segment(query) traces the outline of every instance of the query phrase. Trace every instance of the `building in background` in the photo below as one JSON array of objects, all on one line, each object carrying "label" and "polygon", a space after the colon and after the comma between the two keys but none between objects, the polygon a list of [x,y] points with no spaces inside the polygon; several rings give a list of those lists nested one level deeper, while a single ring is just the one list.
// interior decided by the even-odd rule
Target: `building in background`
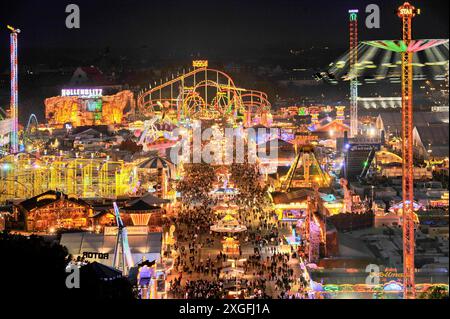
[{"label": "building in background", "polygon": [[45,107],[45,116],[47,121],[50,126],[61,127],[68,124],[74,127],[89,125],[99,125],[122,124],[125,120],[129,113],[134,111],[135,105],[134,96],[131,91],[122,91],[112,95],[103,95],[103,89],[99,88],[89,88],[81,89],[78,88],[74,89],[63,89],[60,96],[48,98],[44,101]]}]

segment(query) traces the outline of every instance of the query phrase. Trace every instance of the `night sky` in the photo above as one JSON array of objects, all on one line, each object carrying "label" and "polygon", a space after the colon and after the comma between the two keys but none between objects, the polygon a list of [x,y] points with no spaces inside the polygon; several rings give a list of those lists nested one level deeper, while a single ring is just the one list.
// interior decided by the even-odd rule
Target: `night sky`
[{"label": "night sky", "polygon": [[[0,6],[0,21],[1,25],[10,24],[21,29],[20,42],[21,50],[32,49],[41,53],[50,50],[65,48],[101,48],[108,47],[135,50],[143,47],[150,48],[161,53],[176,51],[189,53],[211,50],[218,52],[237,52],[257,50],[261,52],[268,48],[299,48],[315,45],[346,49],[348,40],[347,21],[349,8],[359,8],[361,20],[365,19],[365,6],[372,3],[378,4],[381,8],[381,30],[361,28],[360,39],[392,39],[400,37],[400,20],[394,15],[395,9],[403,1],[395,0],[316,0],[312,1],[298,0],[231,0],[211,1],[193,0],[189,1],[171,0],[128,0],[124,1],[106,0],[2,0]],[[419,38],[448,38],[449,28],[448,18],[449,2],[445,0],[415,0],[411,3],[422,9],[423,14],[414,20],[414,37]],[[65,6],[70,3],[79,4],[81,12],[81,29],[66,29],[65,24]],[[8,30],[2,26],[0,33],[0,56],[8,58]]]},{"label": "night sky", "polygon": [[[22,30],[19,37],[20,99],[22,108],[19,114],[22,122],[26,121],[31,111],[43,119],[43,98],[57,94],[57,86],[66,82],[65,75],[48,77],[43,72],[39,77],[25,76],[35,70],[64,70],[68,75],[75,68],[82,65],[96,65],[107,71],[109,67],[123,65],[123,71],[134,75],[145,68],[182,68],[189,65],[193,58],[206,58],[214,65],[218,66],[233,62],[246,66],[256,65],[265,66],[280,65],[285,68],[307,68],[310,77],[346,52],[349,45],[348,22],[348,10],[357,8],[360,12],[360,40],[399,39],[401,35],[401,22],[395,13],[402,0],[195,0],[187,1],[169,0],[0,0],[0,105],[6,106],[9,101],[9,31],[5,26],[9,24]],[[422,15],[414,19],[414,38],[449,38],[449,0],[415,0],[411,3],[422,9]],[[364,24],[366,16],[365,7],[373,3],[381,7],[381,29],[367,29]],[[65,22],[67,15],[64,8],[71,3],[79,5],[81,13],[81,29],[66,29]],[[273,85],[255,84],[258,89],[267,91],[273,96],[278,93],[271,90]],[[327,94],[339,98],[345,98],[342,92],[328,89]],[[289,54],[291,48],[300,55]]]}]

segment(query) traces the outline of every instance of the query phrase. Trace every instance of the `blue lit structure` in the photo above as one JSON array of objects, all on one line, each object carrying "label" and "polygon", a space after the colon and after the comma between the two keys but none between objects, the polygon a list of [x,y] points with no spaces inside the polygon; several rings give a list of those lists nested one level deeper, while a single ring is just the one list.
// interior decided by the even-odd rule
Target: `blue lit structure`
[{"label": "blue lit structure", "polygon": [[19,152],[18,129],[18,60],[17,56],[18,38],[19,29],[15,29],[8,25],[7,28],[11,31],[10,38],[10,52],[11,74],[11,94],[10,107],[12,123],[11,131],[10,136],[10,152],[14,154]]}]

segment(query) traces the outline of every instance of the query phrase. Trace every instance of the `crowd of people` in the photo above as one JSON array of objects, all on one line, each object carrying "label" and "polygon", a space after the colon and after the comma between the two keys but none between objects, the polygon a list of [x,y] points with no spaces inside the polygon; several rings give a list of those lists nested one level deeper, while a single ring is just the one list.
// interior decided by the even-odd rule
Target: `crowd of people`
[{"label": "crowd of people", "polygon": [[[307,283],[294,269],[293,265],[298,265],[298,252],[294,249],[282,250],[284,239],[280,230],[285,226],[275,219],[275,215],[267,203],[267,190],[260,181],[259,173],[254,165],[246,164],[233,164],[229,175],[226,171],[221,175],[230,178],[230,184],[238,190],[239,194],[232,202],[238,207],[235,215],[236,219],[247,227],[247,232],[232,235],[240,245],[238,252],[229,256],[222,251],[222,244],[225,234],[212,232],[210,227],[223,217],[213,210],[216,205],[230,198],[211,197],[211,189],[221,187],[221,181],[217,179],[215,171],[206,165],[196,165],[188,168],[184,180],[178,185],[178,191],[182,191],[183,201],[176,218],[177,230],[175,234],[176,240],[175,246],[176,256],[170,282],[169,298],[199,299],[236,297],[241,298],[304,298]],[[241,270],[237,273],[233,273],[237,268]],[[291,232],[286,227],[285,232]]]},{"label": "crowd of people", "polygon": [[222,299],[225,294],[223,282],[219,281],[199,280],[193,281],[187,280],[183,287],[181,284],[181,279],[179,278],[171,282],[171,293],[174,297],[178,298],[191,299]]},{"label": "crowd of people", "polygon": [[240,164],[232,164],[230,170],[231,175],[230,178],[231,182],[239,189],[240,196],[236,200],[236,204],[242,207],[252,207],[256,205],[260,205],[267,204],[267,186],[262,183],[258,169],[256,165],[245,163]]},{"label": "crowd of people", "polygon": [[213,188],[213,184],[216,178],[214,170],[210,165],[205,164],[201,163],[202,164],[191,164],[185,165],[184,170],[184,178],[177,183],[177,191],[182,194],[182,200],[184,204],[191,204],[199,201],[203,202],[207,200],[210,192]]}]

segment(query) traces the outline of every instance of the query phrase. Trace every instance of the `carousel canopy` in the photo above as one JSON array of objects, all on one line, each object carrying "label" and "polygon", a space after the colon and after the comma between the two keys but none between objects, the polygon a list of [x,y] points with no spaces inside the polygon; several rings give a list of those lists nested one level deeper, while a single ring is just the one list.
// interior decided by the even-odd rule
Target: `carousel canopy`
[{"label": "carousel canopy", "polygon": [[138,168],[145,169],[160,169],[162,168],[170,170],[173,168],[174,164],[169,160],[165,158],[159,156],[155,156],[145,160],[140,164],[139,164]]},{"label": "carousel canopy", "polygon": [[229,171],[227,167],[223,166],[220,167],[215,171],[217,175],[225,175],[229,173]]}]

